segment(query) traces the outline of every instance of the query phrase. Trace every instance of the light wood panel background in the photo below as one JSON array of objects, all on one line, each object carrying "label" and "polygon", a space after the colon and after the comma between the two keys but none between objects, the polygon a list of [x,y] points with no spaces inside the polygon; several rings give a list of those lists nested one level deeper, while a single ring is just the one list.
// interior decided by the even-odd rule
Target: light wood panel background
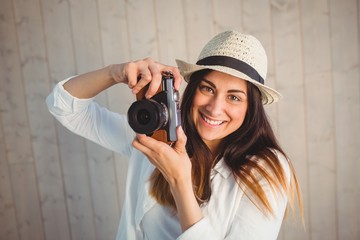
[{"label": "light wood panel background", "polygon": [[[45,105],[45,98],[55,84],[66,77],[102,67],[109,64],[133,60],[149,56],[168,64],[175,64],[174,58],[195,61],[203,45],[218,32],[228,29],[234,29],[255,35],[262,41],[268,53],[269,63],[268,83],[283,93],[284,99],[279,103],[266,108],[281,142],[294,162],[303,190],[306,230],[289,218],[285,223],[278,239],[360,239],[360,16],[360,4],[358,0],[185,0],[181,1],[169,0],[0,0],[0,240],[114,239],[122,207],[126,169],[126,159],[70,133],[57,123],[48,112]],[[125,87],[117,86],[98,97],[98,101],[115,111],[125,113],[133,99]]]}]

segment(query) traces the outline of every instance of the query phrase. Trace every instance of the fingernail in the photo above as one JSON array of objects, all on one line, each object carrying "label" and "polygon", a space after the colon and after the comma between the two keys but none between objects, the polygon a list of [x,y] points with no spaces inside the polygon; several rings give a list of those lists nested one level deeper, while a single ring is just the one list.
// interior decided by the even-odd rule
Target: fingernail
[{"label": "fingernail", "polygon": [[179,128],[180,133],[184,133],[184,132],[181,126],[177,127]]}]

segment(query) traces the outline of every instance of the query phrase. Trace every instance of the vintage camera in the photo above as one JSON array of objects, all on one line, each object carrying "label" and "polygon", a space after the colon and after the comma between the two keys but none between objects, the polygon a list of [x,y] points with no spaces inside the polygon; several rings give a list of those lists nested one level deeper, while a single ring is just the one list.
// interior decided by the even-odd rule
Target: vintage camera
[{"label": "vintage camera", "polygon": [[129,107],[127,115],[129,124],[134,131],[141,134],[145,134],[152,137],[157,140],[169,143],[177,141],[176,129],[181,123],[181,118],[179,104],[179,92],[175,90],[173,85],[174,81],[173,73],[169,72],[162,72],[162,82],[156,94],[152,98],[148,99],[144,97],[149,85],[145,86],[136,96],[137,100]]}]

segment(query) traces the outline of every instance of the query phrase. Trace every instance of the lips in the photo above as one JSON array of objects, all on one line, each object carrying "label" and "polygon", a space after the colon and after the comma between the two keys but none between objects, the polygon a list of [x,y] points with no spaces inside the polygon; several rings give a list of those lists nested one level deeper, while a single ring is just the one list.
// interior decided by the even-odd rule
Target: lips
[{"label": "lips", "polygon": [[218,126],[222,124],[223,122],[224,124],[224,121],[218,120],[212,120],[208,118],[204,115],[200,113],[201,116],[204,121],[208,124],[214,126]]}]

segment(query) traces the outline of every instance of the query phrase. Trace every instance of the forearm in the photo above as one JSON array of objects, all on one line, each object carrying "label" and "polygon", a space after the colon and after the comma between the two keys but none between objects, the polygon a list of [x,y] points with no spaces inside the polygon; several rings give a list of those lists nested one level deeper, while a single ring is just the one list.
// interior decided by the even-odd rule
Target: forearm
[{"label": "forearm", "polygon": [[111,65],[100,69],[76,76],[68,81],[63,85],[64,89],[68,91],[72,96],[83,99],[90,98],[95,96],[104,90],[108,88],[117,83],[113,78],[110,73],[110,68],[113,66]]},{"label": "forearm", "polygon": [[148,84],[150,84],[146,93],[147,97],[152,97],[157,91],[161,83],[161,71],[169,71],[173,72],[175,79],[174,85],[176,89],[179,89],[181,82],[181,76],[179,70],[175,67],[163,65],[154,61],[150,58],[145,58],[147,59],[130,62],[120,64],[116,64],[94,71],[77,76],[73,78],[64,84],[64,89],[68,91],[73,96],[79,98],[91,98],[108,88],[117,83],[122,83],[127,84],[134,94],[138,93],[138,91]]},{"label": "forearm", "polygon": [[181,127],[178,127],[176,131],[178,139],[172,147],[171,147],[148,136],[142,134],[138,134],[133,143],[133,146],[138,150],[145,154],[153,165],[157,167],[169,184],[171,193],[175,201],[181,227],[183,232],[184,232],[203,218],[201,210],[194,194],[191,173],[191,161],[188,156],[185,147],[187,139],[186,136]]},{"label": "forearm", "polygon": [[175,200],[176,205],[180,223],[183,232],[199,221],[203,218],[201,210],[194,194],[191,183],[187,184],[182,182],[179,182],[171,184],[171,191]]}]

